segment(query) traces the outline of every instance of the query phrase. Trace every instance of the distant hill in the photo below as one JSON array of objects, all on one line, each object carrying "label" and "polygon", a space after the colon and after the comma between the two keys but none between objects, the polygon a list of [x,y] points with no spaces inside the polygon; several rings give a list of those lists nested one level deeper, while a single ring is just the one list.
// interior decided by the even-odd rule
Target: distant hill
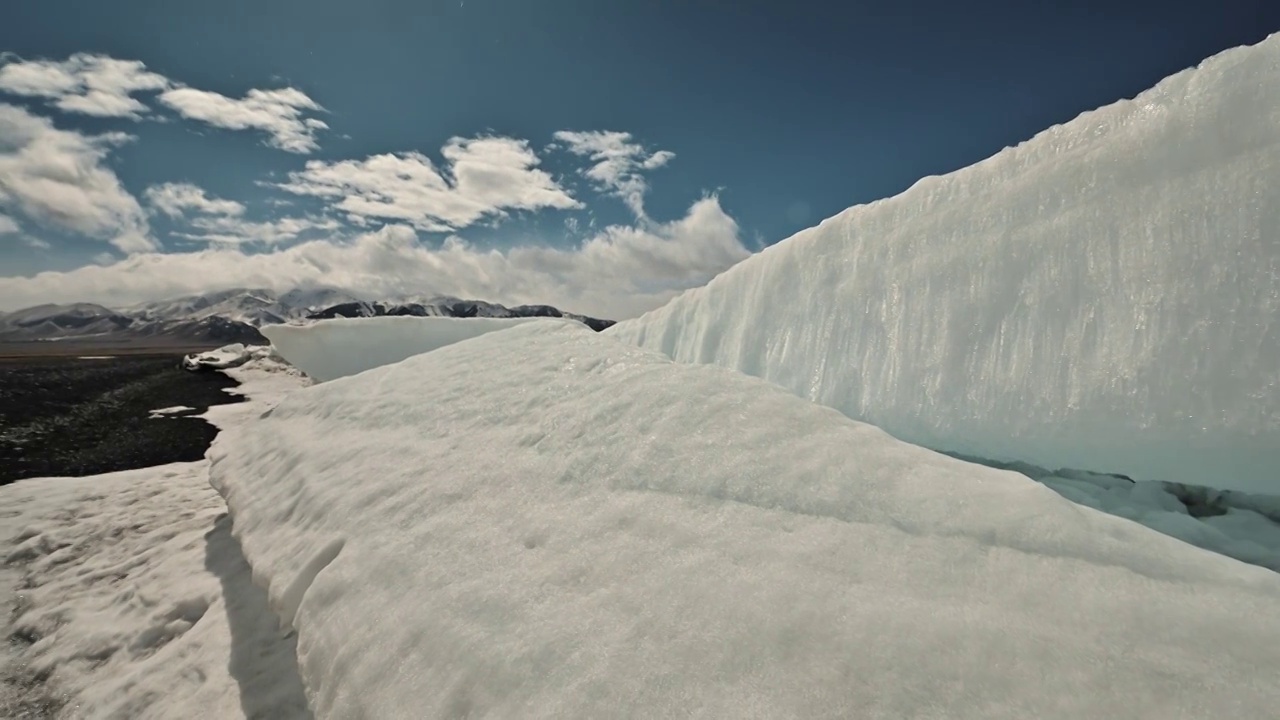
[{"label": "distant hill", "polygon": [[264,325],[313,319],[399,315],[458,317],[562,317],[577,320],[600,332],[614,322],[565,312],[547,305],[526,305],[509,308],[499,304],[443,296],[394,300],[368,300],[339,290],[323,289],[294,290],[279,294],[270,290],[240,289],[190,296],[114,309],[91,303],[47,304],[0,314],[0,343],[73,343],[77,346],[133,344],[163,346],[207,346],[232,343],[267,344],[258,328]]}]

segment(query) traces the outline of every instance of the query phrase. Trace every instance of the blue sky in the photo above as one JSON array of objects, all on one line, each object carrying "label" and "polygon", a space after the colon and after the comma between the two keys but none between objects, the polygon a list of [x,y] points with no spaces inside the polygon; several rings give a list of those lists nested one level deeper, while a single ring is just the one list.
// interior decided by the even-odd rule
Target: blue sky
[{"label": "blue sky", "polygon": [[1006,1],[869,3],[549,0],[337,1],[226,0],[217,4],[44,0],[7,7],[0,34],[0,268],[0,307],[80,298],[118,303],[233,285],[337,284],[374,292],[448,292],[498,301],[554,301],[594,314],[631,315],[715,274],[742,257],[852,205],[898,193],[920,178],[964,167],[1089,109],[1130,96],[1224,48],[1257,42],[1280,27],[1280,4],[1264,0],[1033,3]]}]

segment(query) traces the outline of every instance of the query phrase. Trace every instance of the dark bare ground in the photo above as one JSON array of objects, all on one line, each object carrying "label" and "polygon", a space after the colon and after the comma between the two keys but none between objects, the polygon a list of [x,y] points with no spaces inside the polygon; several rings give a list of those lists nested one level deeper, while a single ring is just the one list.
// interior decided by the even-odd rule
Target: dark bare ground
[{"label": "dark bare ground", "polygon": [[222,391],[237,384],[220,372],[192,373],[179,369],[180,354],[134,355],[94,360],[60,357],[34,357],[0,360],[0,485],[29,477],[82,476],[201,459],[218,431],[212,425],[194,418],[149,419],[149,410],[179,405],[191,406],[202,412],[210,405],[238,402],[243,399]]}]

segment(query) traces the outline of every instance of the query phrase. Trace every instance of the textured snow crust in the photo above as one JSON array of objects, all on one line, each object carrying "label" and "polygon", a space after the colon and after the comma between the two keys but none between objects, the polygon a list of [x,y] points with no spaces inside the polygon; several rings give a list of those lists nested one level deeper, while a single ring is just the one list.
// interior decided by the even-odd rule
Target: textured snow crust
[{"label": "textured snow crust", "polygon": [[[0,628],[8,646],[0,649],[0,718],[73,718],[136,720],[188,718],[308,720],[311,716],[296,669],[295,642],[269,610],[263,590],[253,584],[251,572],[233,536],[223,500],[210,486],[207,460],[88,477],[27,479],[0,488]],[[294,370],[260,357],[227,372],[242,383],[235,391],[249,396],[249,402],[212,407],[205,417],[222,428],[254,418],[306,381]]]},{"label": "textured snow crust", "polygon": [[272,347],[296,367],[320,383],[391,363],[475,336],[529,322],[537,318],[461,318],[396,316],[398,317],[337,318],[296,325],[272,325],[261,328],[261,332],[271,341]]},{"label": "textured snow crust", "polygon": [[1280,35],[1258,45],[1226,51],[1136,97],[1090,112],[961,171],[922,180],[896,197],[856,207],[769,248],[655,311],[605,331],[614,337],[662,351],[681,362],[718,364],[756,375],[906,440],[934,448],[1051,467],[1085,467],[1153,479],[1280,494],[1280,182]]},{"label": "textured snow crust", "polygon": [[213,484],[225,497],[246,556],[279,616],[297,630],[300,672],[316,717],[838,717],[891,718],[1268,717],[1280,703],[1280,575],[1198,549],[1125,520],[1079,506],[1020,474],[970,464],[919,448],[754,378],[719,368],[684,365],[572,324],[537,321],[293,393],[259,421],[222,433],[211,450]]}]

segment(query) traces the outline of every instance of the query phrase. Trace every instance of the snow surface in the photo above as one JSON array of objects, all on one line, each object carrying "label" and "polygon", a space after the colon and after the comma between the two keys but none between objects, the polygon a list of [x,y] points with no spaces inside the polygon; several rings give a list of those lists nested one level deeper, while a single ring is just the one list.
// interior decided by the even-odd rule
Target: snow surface
[{"label": "snow surface", "polygon": [[189,370],[223,370],[241,366],[251,361],[258,360],[269,360],[275,356],[273,349],[267,346],[249,346],[239,343],[235,343],[213,350],[189,355],[185,357],[182,363],[183,368]]},{"label": "snow surface", "polygon": [[152,416],[166,416],[183,414],[196,410],[193,407],[181,405],[167,407],[150,410],[149,413]]},{"label": "snow surface", "polygon": [[[0,591],[6,604],[4,636],[17,641],[0,649],[0,717],[27,718],[252,718],[304,719],[311,717],[297,673],[294,638],[281,630],[233,537],[224,502],[209,485],[207,460],[90,477],[29,479],[0,488]],[[206,417],[221,427],[243,423],[270,408],[288,392],[306,383],[295,371],[260,358],[229,373],[243,384],[236,390],[249,396],[248,402],[211,408]]]},{"label": "snow surface", "polygon": [[1271,717],[1280,705],[1280,575],[1195,548],[1125,520],[1080,506],[1017,473],[982,467],[918,448],[754,378],[719,368],[683,365],[573,324],[536,321],[293,393],[258,421],[223,432],[210,450],[212,482],[227,499],[237,536],[276,613],[297,630],[300,673],[316,717],[816,717],[1081,718]]},{"label": "snow surface", "polygon": [[[1053,489],[1068,499],[1145,525],[1202,548],[1280,572],[1280,497],[1153,481],[1137,481],[1113,475],[1070,469],[1051,470],[1025,463],[1000,463],[973,456],[960,456],[967,461],[1015,470]],[[475,320],[450,320],[407,318],[371,318],[359,321],[343,321],[336,327],[327,321],[291,329],[283,356],[291,363],[306,368],[322,362],[335,373],[352,374],[372,368],[377,361],[396,362],[424,347],[442,346],[466,339],[470,333],[457,332]],[[371,354],[367,348],[379,348]]]},{"label": "snow surface", "polygon": [[261,332],[271,341],[273,347],[293,365],[317,381],[321,382],[362,372],[368,369],[398,362],[412,356],[469,338],[536,320],[538,318],[477,318],[405,317],[338,318],[297,325],[272,325],[261,328]]},{"label": "snow surface", "polygon": [[856,207],[759,253],[655,311],[605,331],[614,337],[662,351],[680,361],[719,364],[770,380],[798,394],[925,446],[994,458],[1014,458],[1050,467],[1087,467],[1140,477],[1280,494],[1280,182],[1280,35],[1254,46],[1232,49],[1167,79],[1135,98],[1100,108],[955,174],[926,178],[896,197]]}]

